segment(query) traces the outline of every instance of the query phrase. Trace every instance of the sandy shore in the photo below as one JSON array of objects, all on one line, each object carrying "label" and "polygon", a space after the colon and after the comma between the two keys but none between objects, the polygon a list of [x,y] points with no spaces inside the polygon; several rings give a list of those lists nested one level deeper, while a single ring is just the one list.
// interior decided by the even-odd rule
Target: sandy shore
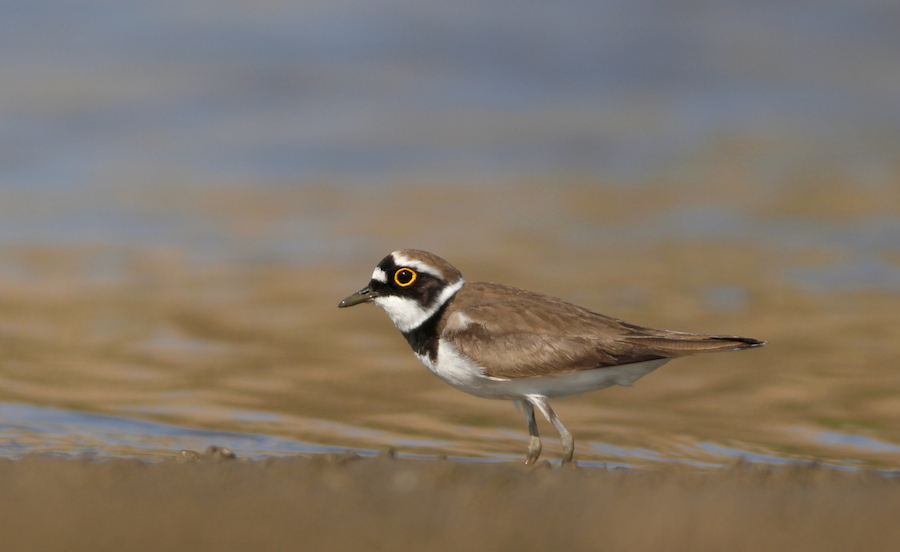
[{"label": "sandy shore", "polygon": [[121,459],[100,461],[35,455],[13,461],[0,459],[0,533],[7,551],[260,550],[591,550],[666,551],[805,550],[896,550],[900,542],[900,480],[870,472],[847,472],[807,466],[782,469],[743,465],[705,473],[678,468],[662,471],[631,471],[590,468],[552,468],[546,462],[533,467],[434,460],[397,459],[388,454],[372,459],[351,454],[247,460],[208,455],[196,459],[182,458],[153,463]]},{"label": "sandy shore", "polygon": [[[542,181],[462,189],[403,185],[344,193],[326,186],[186,190],[153,188],[131,192],[103,207],[122,216],[184,223],[183,240],[159,245],[27,245],[0,248],[0,403],[109,415],[200,429],[258,434],[331,447],[377,450],[392,446],[402,453],[486,458],[521,457],[529,437],[523,416],[508,403],[467,396],[440,381],[416,360],[402,336],[378,308],[336,309],[339,300],[364,285],[376,261],[396,247],[422,247],[452,260],[470,279],[502,282],[555,295],[637,324],[686,331],[746,335],[770,342],[760,350],[676,360],[630,388],[616,387],[553,404],[576,437],[576,459],[651,468],[674,460],[720,465],[741,454],[893,470],[900,468],[900,376],[895,368],[900,352],[900,293],[877,287],[818,289],[815,282],[870,271],[887,279],[897,274],[893,223],[900,215],[897,190],[834,185],[795,197],[792,192],[746,195],[741,188],[699,182],[643,188],[571,182],[565,185]],[[103,456],[166,455],[178,448],[207,446],[186,442],[100,441],[92,428],[63,428],[49,441],[45,430],[8,436],[31,451],[73,453],[87,448]],[[693,225],[726,220],[737,212],[740,232],[714,237],[692,231]],[[554,428],[540,419],[547,459],[561,456]],[[66,198],[59,205],[91,211],[95,196]],[[317,253],[295,258],[275,245],[306,244]],[[41,202],[0,194],[4,208],[27,207]],[[208,240],[224,240],[221,256],[204,262]],[[199,220],[217,230],[195,243],[191,229]],[[342,253],[328,248],[362,237],[367,245]],[[307,223],[321,228],[321,235],[301,232]],[[545,220],[537,227],[509,222]],[[696,197],[707,198],[699,212]]]},{"label": "sandy shore", "polygon": [[[898,261],[891,238],[900,203],[892,189],[827,188],[792,199],[779,194],[732,197],[714,187],[626,189],[575,186],[510,189],[501,205],[494,189],[453,192],[397,188],[349,194],[304,188],[131,197],[141,211],[210,221],[237,253],[201,264],[191,248],[42,245],[0,248],[0,404],[34,406],[30,416],[4,419],[7,456],[23,450],[93,451],[105,461],[42,456],[0,461],[0,552],[14,551],[447,550],[608,550],[636,551],[900,551],[900,479],[869,472],[795,466],[706,469],[685,466],[721,465],[737,454],[754,454],[773,462],[817,460],[825,464],[897,470],[900,465],[900,385],[895,361],[900,355],[900,293],[874,286],[829,291],[814,284],[862,267],[891,278]],[[614,388],[554,405],[576,437],[576,459],[585,462],[623,462],[637,467],[629,471],[395,458],[338,456],[138,461],[121,457],[167,458],[180,447],[203,447],[189,428],[243,433],[336,447],[477,458],[522,458],[528,438],[522,415],[507,403],[473,398],[444,385],[417,362],[407,344],[379,309],[337,310],[337,301],[364,284],[374,262],[400,243],[438,251],[477,279],[505,282],[561,296],[632,322],[687,331],[729,332],[768,340],[770,345],[757,351],[676,361],[631,388]],[[372,235],[353,255],[316,258],[308,264],[266,251],[274,241],[332,245]],[[745,228],[732,239],[696,236],[692,224],[721,220],[739,200]],[[188,442],[149,426],[138,426],[135,437],[114,422],[125,418],[179,426]],[[325,228],[321,239],[281,232],[310,219]],[[548,207],[556,214],[542,226],[510,226],[503,221],[530,220]],[[545,459],[561,457],[555,432],[544,424]],[[92,425],[65,417],[65,412],[108,415]],[[695,197],[709,198],[710,218],[696,212]],[[158,436],[150,447],[139,432]],[[409,228],[424,229],[410,244]],[[820,209],[809,216],[807,197]],[[463,213],[473,224],[454,225]]]}]

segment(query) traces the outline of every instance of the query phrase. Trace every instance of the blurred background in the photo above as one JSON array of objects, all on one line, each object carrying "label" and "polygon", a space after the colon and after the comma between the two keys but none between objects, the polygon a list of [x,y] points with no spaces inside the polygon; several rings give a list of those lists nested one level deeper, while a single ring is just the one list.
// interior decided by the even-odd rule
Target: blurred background
[{"label": "blurred background", "polygon": [[[337,311],[338,300],[365,285],[376,262],[398,247],[426,248],[450,260],[471,280],[492,280],[553,294],[636,323],[685,331],[746,335],[770,341],[765,349],[675,361],[630,389],[617,388],[561,402],[555,408],[574,435],[581,461],[633,466],[675,461],[706,467],[742,457],[765,462],[819,461],[900,469],[900,42],[900,6],[889,0],[781,1],[467,1],[432,4],[402,1],[111,1],[11,0],[0,4],[0,457],[36,451],[156,458],[217,442],[249,455],[395,447],[402,453],[519,461],[528,442],[524,418],[507,403],[469,397],[444,385],[419,364],[385,315],[375,307]],[[554,429],[541,421],[547,458],[560,457]]]}]

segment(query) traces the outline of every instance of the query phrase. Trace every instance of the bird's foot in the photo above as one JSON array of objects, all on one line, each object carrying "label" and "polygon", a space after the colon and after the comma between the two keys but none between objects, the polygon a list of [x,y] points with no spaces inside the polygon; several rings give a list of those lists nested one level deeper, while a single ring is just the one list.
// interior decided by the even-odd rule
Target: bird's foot
[{"label": "bird's foot", "polygon": [[536,462],[540,455],[542,448],[542,444],[540,438],[536,436],[531,436],[528,449],[528,453],[525,461],[525,465],[532,465]]}]

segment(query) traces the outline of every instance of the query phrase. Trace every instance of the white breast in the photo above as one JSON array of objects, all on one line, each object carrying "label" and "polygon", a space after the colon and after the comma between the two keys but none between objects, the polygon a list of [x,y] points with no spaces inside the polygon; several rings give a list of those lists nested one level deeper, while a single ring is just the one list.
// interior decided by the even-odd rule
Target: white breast
[{"label": "white breast", "polygon": [[452,344],[442,339],[438,346],[437,358],[434,363],[425,355],[416,355],[425,366],[445,382],[456,388],[479,397],[512,400],[519,400],[528,395],[541,395],[547,397],[555,397],[575,395],[616,385],[629,386],[642,377],[666,363],[670,359],[661,359],[612,367],[607,367],[568,373],[566,374],[504,379],[489,377],[484,374],[484,369],[460,354]]}]

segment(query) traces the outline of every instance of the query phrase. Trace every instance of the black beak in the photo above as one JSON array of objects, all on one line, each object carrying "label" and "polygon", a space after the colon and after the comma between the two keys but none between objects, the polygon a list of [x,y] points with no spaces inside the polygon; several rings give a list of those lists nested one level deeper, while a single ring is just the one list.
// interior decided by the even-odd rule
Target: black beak
[{"label": "black beak", "polygon": [[367,285],[367,287],[351,295],[340,302],[338,306],[340,308],[350,307],[361,303],[370,302],[380,295],[378,293],[373,291]]}]

